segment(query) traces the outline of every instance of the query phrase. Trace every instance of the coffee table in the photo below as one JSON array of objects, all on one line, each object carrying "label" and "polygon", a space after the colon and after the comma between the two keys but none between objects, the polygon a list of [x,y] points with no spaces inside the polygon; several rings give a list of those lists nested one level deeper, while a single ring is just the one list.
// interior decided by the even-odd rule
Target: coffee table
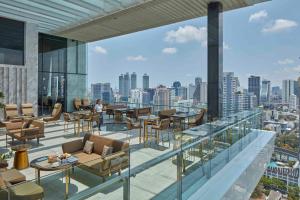
[{"label": "coffee table", "polygon": [[14,162],[14,168],[19,170],[23,169],[28,168],[29,164],[28,158],[28,154],[27,150],[32,147],[31,146],[30,144],[19,144],[21,145],[16,145],[11,147],[12,150],[15,151]]},{"label": "coffee table", "polygon": [[65,189],[65,199],[69,198],[68,197],[69,192],[70,176],[70,169],[76,165],[78,161],[78,160],[76,157],[72,156],[62,161],[58,160],[57,162],[51,163],[48,162],[48,156],[44,156],[35,159],[31,161],[30,166],[33,168],[35,168],[35,175],[37,183],[40,185],[40,171],[62,171],[65,175],[65,180],[66,184]]}]

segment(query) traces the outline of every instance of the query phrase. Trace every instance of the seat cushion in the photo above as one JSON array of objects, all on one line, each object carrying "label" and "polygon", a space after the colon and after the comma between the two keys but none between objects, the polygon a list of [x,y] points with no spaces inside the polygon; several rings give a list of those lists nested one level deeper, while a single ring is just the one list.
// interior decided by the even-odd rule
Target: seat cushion
[{"label": "seat cushion", "polygon": [[25,183],[19,184],[15,186],[11,187],[12,195],[13,198],[11,199],[26,200],[31,200],[42,199],[44,195],[43,194],[44,192],[42,187],[32,182],[27,182]]},{"label": "seat cushion", "polygon": [[102,158],[101,157],[99,154],[94,153],[88,154],[81,151],[79,151],[72,154],[72,155],[78,158],[78,163],[81,164],[87,163],[94,160],[98,160]]},{"label": "seat cushion", "polygon": [[1,175],[3,179],[12,184],[16,184],[21,182],[26,181],[26,179],[25,175],[18,171],[19,170],[14,169],[10,169],[8,170],[7,170],[3,172],[1,172]]}]

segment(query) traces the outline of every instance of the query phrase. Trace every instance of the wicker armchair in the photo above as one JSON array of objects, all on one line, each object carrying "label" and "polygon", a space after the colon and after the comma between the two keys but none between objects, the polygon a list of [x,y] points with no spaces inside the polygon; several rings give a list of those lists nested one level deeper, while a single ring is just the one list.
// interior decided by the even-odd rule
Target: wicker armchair
[{"label": "wicker armchair", "polygon": [[18,109],[16,104],[6,104],[4,108],[4,116],[5,120],[9,121],[12,120],[21,119],[21,117],[19,115]]},{"label": "wicker armchair", "polygon": [[163,131],[164,130],[166,130],[168,134],[168,138],[169,146],[170,148],[170,138],[169,131],[170,123],[170,119],[169,118],[163,119],[156,125],[152,125],[151,128],[151,137],[152,135],[152,130],[155,130],[155,137],[157,141],[158,144],[159,142],[159,135],[161,135],[162,144],[163,142],[164,144],[163,135],[159,133]]},{"label": "wicker armchair", "polygon": [[71,123],[73,123],[74,129],[74,134],[75,132],[75,122],[76,120],[73,116],[73,119],[69,113],[63,113],[64,121],[64,132],[66,132],[66,127],[68,130],[68,125]]},{"label": "wicker armchair", "polygon": [[39,144],[39,139],[43,137],[44,137],[44,122],[39,120],[22,120],[24,121],[10,122],[5,123],[6,129],[7,131],[6,136],[6,147],[8,138],[7,136],[10,136],[12,139],[12,144],[14,141],[14,139],[16,139],[23,142],[24,143],[29,140],[36,139],[37,139],[37,144]]},{"label": "wicker armchair", "polygon": [[35,117],[34,114],[33,109],[33,105],[31,103],[27,103],[25,104],[21,104],[21,108],[22,114],[24,117]]},{"label": "wicker armchair", "polygon": [[60,119],[62,110],[62,104],[60,103],[56,103],[54,106],[52,113],[50,117],[47,117],[43,118],[43,121],[46,122],[56,122]]},{"label": "wicker armchair", "polygon": [[188,127],[192,127],[201,125],[202,123],[203,125],[204,118],[206,111],[204,108],[203,110],[201,110],[199,114],[197,114],[195,118],[190,120],[188,124]]}]

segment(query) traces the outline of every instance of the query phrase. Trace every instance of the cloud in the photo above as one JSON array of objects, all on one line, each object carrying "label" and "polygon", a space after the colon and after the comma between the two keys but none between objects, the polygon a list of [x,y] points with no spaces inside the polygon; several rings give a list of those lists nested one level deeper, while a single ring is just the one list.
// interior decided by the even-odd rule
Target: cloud
[{"label": "cloud", "polygon": [[127,59],[129,61],[146,61],[147,59],[147,58],[141,55],[137,55],[139,56],[128,56]]},{"label": "cloud", "polygon": [[104,48],[100,46],[96,46],[94,49],[95,52],[101,54],[107,54],[107,50]]},{"label": "cloud", "polygon": [[172,30],[167,32],[164,40],[167,42],[174,43],[185,43],[195,41],[200,42],[202,46],[206,46],[207,42],[207,28],[205,27],[200,27],[198,28],[194,26],[188,25],[187,25],[183,27],[180,26],[177,30]]},{"label": "cloud", "polygon": [[267,17],[268,16],[268,12],[267,14],[266,10],[262,10],[260,11],[255,13],[251,15],[250,14],[249,21],[249,22],[260,21],[262,19]]},{"label": "cloud", "polygon": [[281,65],[293,64],[295,61],[291,59],[287,58],[285,59],[281,60],[280,59],[277,63]]},{"label": "cloud", "polygon": [[167,54],[173,54],[177,53],[177,49],[175,48],[164,48],[162,51],[162,53]]},{"label": "cloud", "polygon": [[290,20],[282,19],[278,19],[274,21],[270,24],[264,27],[262,30],[263,33],[282,32],[280,31],[288,30],[294,27],[298,26],[297,22]]},{"label": "cloud", "polygon": [[285,72],[293,74],[295,73],[299,73],[300,71],[300,65],[293,67],[286,67],[282,70]]}]

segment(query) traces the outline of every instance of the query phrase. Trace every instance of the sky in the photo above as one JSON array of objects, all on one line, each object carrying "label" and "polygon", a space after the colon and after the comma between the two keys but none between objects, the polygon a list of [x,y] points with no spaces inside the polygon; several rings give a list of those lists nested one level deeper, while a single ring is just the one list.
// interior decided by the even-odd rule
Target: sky
[{"label": "sky", "polygon": [[[194,82],[195,77],[200,76],[205,82],[207,78],[207,49],[206,44],[207,36],[206,31],[207,17],[202,17],[194,19],[126,35],[116,37],[95,42],[88,44],[88,82],[89,88],[91,83],[110,82],[113,89],[118,88],[118,76],[122,73],[131,72],[137,72],[138,87],[142,88],[142,74],[147,73],[150,77],[150,87],[155,87],[160,84],[171,86],[174,81],[179,80],[184,87]],[[256,75],[260,76],[264,79],[270,80],[272,86],[281,86],[283,79],[296,79],[300,74],[300,0],[272,0],[272,1],[259,4],[252,6],[223,13],[223,44],[224,48],[223,53],[223,68],[224,72],[234,72],[239,79],[242,87],[247,89],[247,80],[250,75]]]}]

